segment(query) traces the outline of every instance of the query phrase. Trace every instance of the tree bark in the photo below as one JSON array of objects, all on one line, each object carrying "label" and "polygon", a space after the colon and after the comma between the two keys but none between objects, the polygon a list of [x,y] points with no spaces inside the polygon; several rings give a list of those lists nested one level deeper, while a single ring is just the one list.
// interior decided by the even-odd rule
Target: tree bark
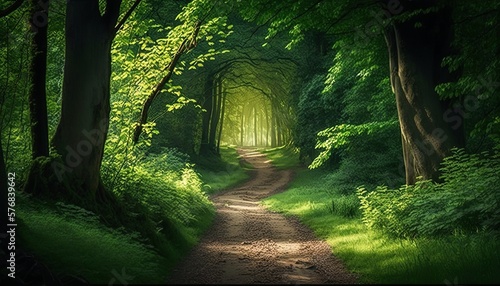
[{"label": "tree bark", "polygon": [[220,90],[221,83],[221,79],[219,74],[215,80],[213,90],[213,105],[211,119],[210,123],[209,142],[209,148],[216,152],[216,143],[217,127],[219,122],[221,107],[221,88]]},{"label": "tree bark", "polygon": [[220,146],[223,128],[224,118],[225,114],[226,98],[227,95],[223,90],[221,95],[222,97],[222,107],[221,111],[219,129],[218,133],[217,148],[217,153],[220,153]]},{"label": "tree bark", "polygon": [[[147,122],[149,109],[151,106],[154,100],[163,89],[170,80],[172,76],[176,66],[182,55],[186,52],[194,48],[197,43],[196,38],[198,34],[199,30],[201,26],[201,22],[197,22],[193,33],[190,38],[185,39],[178,48],[174,56],[170,62],[165,69],[168,70],[166,74],[162,79],[155,87],[149,96],[148,96],[143,105],[138,123],[134,131],[133,140],[135,145],[138,141],[143,129],[143,125]],[[135,7],[139,4],[140,0],[137,0],[134,5]],[[118,30],[123,24],[119,24],[115,30]]]},{"label": "tree bark", "polygon": [[55,134],[51,143],[55,150],[60,155],[60,159],[52,160],[48,165],[46,161],[38,160],[33,163],[25,189],[29,192],[36,192],[45,191],[53,193],[64,192],[70,192],[80,197],[95,198],[103,198],[107,196],[101,183],[100,170],[109,123],[110,101],[111,45],[115,35],[114,27],[118,18],[121,0],[107,0],[105,13],[101,16],[98,0],[81,1],[71,0],[66,3],[66,29],[65,34],[66,44],[61,117]]},{"label": "tree bark", "polygon": [[213,75],[209,75],[205,84],[205,93],[204,97],[203,108],[206,112],[203,113],[202,124],[202,131],[200,151],[201,154],[206,154],[211,151],[210,144],[210,129],[211,125],[210,123],[213,111],[213,94],[214,82]]},{"label": "tree bark", "polygon": [[30,70],[32,87],[29,96],[30,117],[31,123],[32,147],[32,159],[42,156],[49,156],[48,125],[46,95],[47,45],[48,11],[49,1],[32,0],[30,9],[32,17],[30,20],[34,34],[32,40],[32,56]]},{"label": "tree bark", "polygon": [[240,133],[240,145],[243,146],[244,142],[244,115],[245,109],[243,105],[242,107],[241,116]]},{"label": "tree bark", "polygon": [[[402,145],[405,167],[406,185],[414,184],[420,176],[425,179],[439,180],[439,167],[444,157],[450,154],[450,149],[462,142],[459,132],[454,131],[449,124],[444,121],[443,114],[448,104],[440,100],[435,90],[436,85],[450,79],[449,73],[440,66],[445,52],[449,51],[451,19],[449,11],[442,9],[437,12],[426,14],[418,14],[404,22],[395,22],[387,29],[385,34],[389,55],[391,84],[396,97],[397,107],[402,139]],[[405,5],[414,9],[430,7],[433,1],[423,1],[412,4],[420,7]],[[416,27],[418,22],[421,27]]]},{"label": "tree bark", "polygon": [[259,145],[257,143],[258,134],[256,133],[258,132],[257,127],[257,109],[255,105],[254,104],[253,111],[253,117],[254,115],[253,121],[254,137],[253,135],[254,146],[255,146]]},{"label": "tree bark", "polygon": [[275,147],[277,146],[276,133],[276,121],[277,123],[276,114],[276,110],[274,106],[274,103],[272,103],[271,108],[271,147]]},{"label": "tree bark", "polygon": [[11,5],[6,7],[5,9],[1,9],[0,12],[0,18],[8,16],[8,15],[16,10],[23,4],[24,0],[15,0]]}]

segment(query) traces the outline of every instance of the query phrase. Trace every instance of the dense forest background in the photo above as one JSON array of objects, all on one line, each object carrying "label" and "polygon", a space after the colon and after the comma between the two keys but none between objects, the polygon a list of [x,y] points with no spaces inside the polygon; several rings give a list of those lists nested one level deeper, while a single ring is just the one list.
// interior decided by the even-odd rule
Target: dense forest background
[{"label": "dense forest background", "polygon": [[[114,264],[129,252],[130,267],[149,269],[136,274],[136,281],[157,282],[164,278],[160,267],[171,267],[210,224],[215,210],[207,196],[247,177],[232,147],[245,146],[280,149],[287,157],[297,156],[302,166],[309,166],[308,176],[315,177],[331,190],[325,202],[332,215],[362,221],[366,227],[380,232],[390,239],[413,240],[457,237],[492,266],[499,265],[497,240],[500,227],[500,80],[499,1],[374,1],[352,1],[300,0],[266,1],[148,0],[124,1],[0,0],[0,108],[2,200],[7,203],[15,183],[17,231],[22,251],[37,253],[53,269],[81,276],[95,282],[109,282],[109,273],[75,272],[71,265],[95,262],[94,269]],[[116,246],[92,258],[63,260],[58,256],[80,247],[84,253],[91,243]],[[469,281],[490,282],[497,277],[480,274]],[[2,203],[2,230],[5,234],[7,205]],[[6,239],[2,239],[2,251],[8,252]],[[15,180],[6,181],[15,171]],[[57,247],[61,254],[51,253]]]}]

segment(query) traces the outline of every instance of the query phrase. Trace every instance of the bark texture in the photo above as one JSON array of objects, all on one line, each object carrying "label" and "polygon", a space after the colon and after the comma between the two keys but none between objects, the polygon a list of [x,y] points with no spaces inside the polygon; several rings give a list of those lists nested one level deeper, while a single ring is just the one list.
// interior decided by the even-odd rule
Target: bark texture
[{"label": "bark texture", "polygon": [[32,87],[29,96],[30,116],[31,124],[32,146],[32,155],[33,159],[42,156],[49,156],[48,127],[46,93],[46,81],[47,59],[47,41],[48,13],[49,1],[31,0],[31,15],[33,15],[30,21],[34,34],[32,40],[32,56],[30,70]]},{"label": "bark texture", "polygon": [[121,0],[107,0],[105,13],[101,16],[98,0],[87,1],[69,0],[67,4],[66,17],[66,45],[61,116],[52,144],[57,152],[61,156],[61,160],[51,162],[51,168],[57,180],[68,188],[77,193],[95,197],[99,190],[103,192],[100,176],[100,170],[109,123],[110,103],[111,47],[115,34],[115,25],[118,17]]},{"label": "bark texture", "polygon": [[[443,158],[449,154],[452,147],[457,146],[462,142],[459,132],[453,130],[449,124],[443,119],[443,114],[450,103],[440,100],[435,90],[436,85],[452,79],[446,69],[441,67],[442,58],[450,51],[451,35],[451,15],[449,9],[441,8],[434,12],[426,13],[419,13],[404,21],[396,21],[387,28],[385,35],[388,48],[390,63],[390,77],[393,90],[396,96],[397,106],[402,138],[402,146],[404,158],[407,184],[414,184],[418,177],[439,181],[439,168]],[[419,1],[418,3],[404,2],[405,9],[411,11],[433,7],[435,1]]]}]

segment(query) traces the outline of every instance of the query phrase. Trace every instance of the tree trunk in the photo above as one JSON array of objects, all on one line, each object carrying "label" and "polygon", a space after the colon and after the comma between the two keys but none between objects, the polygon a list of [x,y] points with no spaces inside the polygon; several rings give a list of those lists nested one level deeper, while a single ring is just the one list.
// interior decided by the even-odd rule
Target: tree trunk
[{"label": "tree trunk", "polygon": [[[144,124],[146,124],[148,117],[148,113],[151,106],[156,97],[160,94],[164,87],[170,80],[174,72],[175,68],[181,57],[185,53],[195,47],[197,43],[196,39],[201,26],[201,22],[197,22],[193,33],[190,37],[185,39],[180,45],[174,56],[165,69],[168,70],[166,74],[162,79],[155,87],[150,95],[146,99],[143,105],[138,123],[134,131],[133,140],[135,145],[139,140],[140,135],[142,132]],[[137,6],[140,1],[141,0],[137,0],[133,6]]]},{"label": "tree trunk", "polygon": [[274,106],[274,104],[272,104],[271,109],[271,147],[276,147],[277,142],[276,141],[276,120],[276,110]]},{"label": "tree trunk", "polygon": [[264,108],[265,114],[266,128],[265,145],[267,148],[269,145],[269,136],[270,130],[269,117],[268,112],[268,108],[267,104]]},{"label": "tree trunk", "polygon": [[49,155],[48,130],[47,105],[46,102],[46,72],[47,66],[46,62],[47,54],[47,38],[48,16],[48,9],[49,1],[32,0],[30,9],[32,17],[30,20],[34,34],[32,40],[32,56],[30,68],[31,80],[32,84],[29,99],[31,127],[32,143],[32,158]]},{"label": "tree trunk", "polygon": [[[55,134],[51,143],[61,158],[50,163],[52,177],[46,168],[41,168],[44,163],[34,161],[26,187],[27,191],[38,191],[42,190],[54,192],[63,191],[75,193],[81,197],[95,198],[105,195],[100,178],[100,170],[109,123],[110,101],[111,46],[115,33],[114,26],[117,21],[121,0],[107,0],[105,14],[101,15],[99,8],[99,1],[75,1],[71,0],[67,2],[66,15],[66,44],[61,117]],[[59,182],[46,180],[55,178]]]},{"label": "tree trunk", "polygon": [[203,108],[206,112],[203,113],[202,126],[202,134],[201,139],[200,154],[207,154],[210,150],[209,138],[210,130],[210,122],[212,114],[213,106],[213,76],[209,75],[205,84],[205,93],[204,97],[205,99],[203,104]]},{"label": "tree trunk", "polygon": [[[440,11],[427,14],[419,14],[404,22],[395,22],[386,30],[386,40],[389,52],[391,85],[396,96],[397,107],[402,139],[402,146],[405,165],[406,185],[414,184],[419,176],[425,179],[439,180],[439,167],[444,157],[450,154],[450,149],[461,142],[459,132],[454,131],[449,124],[444,121],[443,116],[448,103],[440,100],[435,90],[436,85],[450,79],[449,73],[440,66],[445,52],[449,51],[451,19],[449,11],[445,10]],[[413,8],[428,8],[420,2],[414,4],[422,6]],[[422,1],[432,5],[433,1]],[[422,27],[416,27],[419,22]],[[406,7],[411,7],[409,2]]]},{"label": "tree trunk", "polygon": [[217,153],[220,153],[220,146],[223,128],[224,118],[225,114],[226,98],[227,95],[223,90],[221,95],[222,99],[222,106],[220,114],[220,121],[218,134],[217,147]]},{"label": "tree trunk", "polygon": [[255,105],[253,108],[253,116],[254,116],[253,120],[254,138],[254,146],[255,146],[259,145],[257,143],[258,136],[257,131],[258,133],[257,126],[257,109]]},{"label": "tree trunk", "polygon": [[242,107],[241,112],[241,116],[240,133],[240,145],[243,146],[244,140],[244,114],[245,110],[243,105]]},{"label": "tree trunk", "polygon": [[214,87],[213,90],[213,106],[211,120],[210,124],[209,143],[210,148],[215,152],[216,152],[216,142],[217,128],[219,121],[220,114],[221,108],[221,96],[220,92],[221,80],[219,76],[215,81]]}]

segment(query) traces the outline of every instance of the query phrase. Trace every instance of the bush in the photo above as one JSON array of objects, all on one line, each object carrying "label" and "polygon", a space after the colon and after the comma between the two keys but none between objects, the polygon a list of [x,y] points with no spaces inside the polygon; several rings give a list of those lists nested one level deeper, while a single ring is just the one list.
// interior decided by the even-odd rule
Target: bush
[{"label": "bush", "polygon": [[200,231],[206,227],[213,216],[214,207],[202,190],[202,182],[199,176],[194,170],[192,164],[188,163],[189,157],[175,149],[169,149],[165,148],[161,154],[152,153],[146,156],[136,154],[134,158],[129,159],[123,163],[108,163],[104,169],[106,178],[104,182],[121,200],[127,211],[128,222],[124,222],[126,227],[134,231],[138,231],[145,237],[154,241],[157,247],[165,247],[163,237],[167,239],[173,249],[193,244]]},{"label": "bush", "polygon": [[441,168],[443,183],[436,183],[426,180],[420,181],[412,186],[403,186],[396,190],[391,190],[384,186],[377,187],[375,191],[369,192],[363,187],[358,188],[357,193],[360,200],[363,220],[369,227],[379,228],[392,235],[403,237],[430,236],[452,234],[458,232],[498,232],[500,228],[500,191],[498,187],[500,183],[500,155],[497,149],[493,155],[484,154],[467,154],[461,149],[454,149],[452,155],[444,160]]}]

